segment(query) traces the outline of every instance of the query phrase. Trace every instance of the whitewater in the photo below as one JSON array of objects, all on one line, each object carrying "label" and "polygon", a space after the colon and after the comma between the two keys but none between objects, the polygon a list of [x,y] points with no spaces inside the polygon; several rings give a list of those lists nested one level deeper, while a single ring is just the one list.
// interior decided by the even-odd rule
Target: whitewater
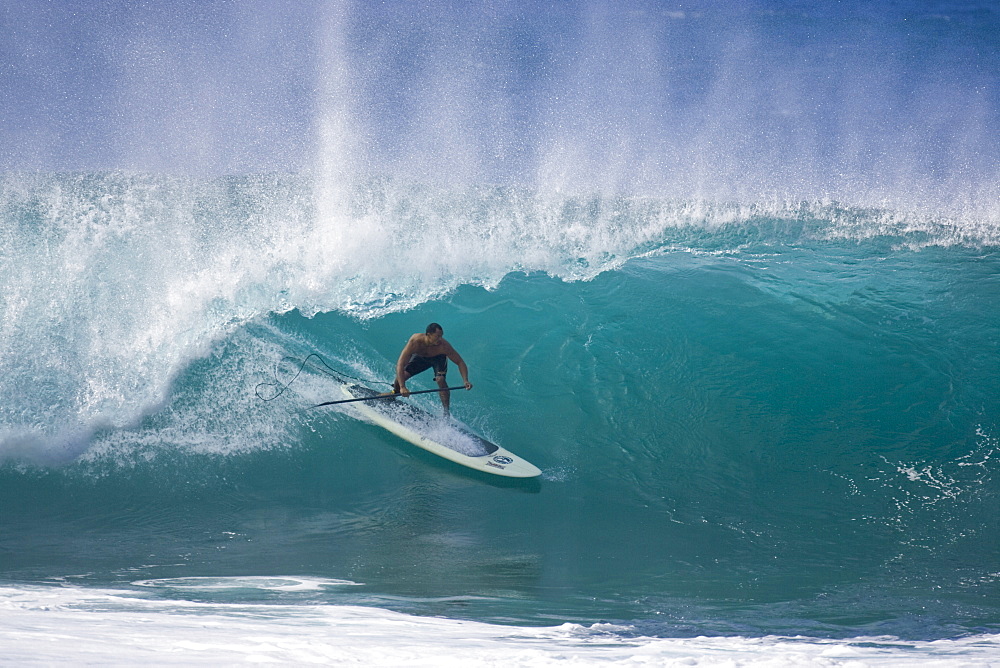
[{"label": "whitewater", "polygon": [[[5,44],[0,207],[0,664],[655,665],[985,666],[1000,663],[1000,398],[1000,13],[988,2],[897,3],[877,10],[860,3],[500,3],[490,8],[450,3],[174,3],[157,5],[0,3]],[[451,392],[454,418],[542,469],[539,480],[507,480],[469,470],[404,443],[347,406],[310,408],[342,397],[339,378],[388,390],[402,344],[435,321],[468,363],[474,390]],[[433,394],[410,399],[433,414],[441,411]],[[411,388],[434,386],[426,373]]]}]

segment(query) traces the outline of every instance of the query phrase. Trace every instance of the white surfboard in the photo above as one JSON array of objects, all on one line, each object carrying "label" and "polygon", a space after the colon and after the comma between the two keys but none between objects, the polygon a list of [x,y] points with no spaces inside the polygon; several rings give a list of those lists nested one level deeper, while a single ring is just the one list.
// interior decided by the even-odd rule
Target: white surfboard
[{"label": "white surfboard", "polygon": [[[396,397],[387,397],[379,399],[353,402],[353,406],[364,418],[415,445],[444,458],[472,469],[506,477],[527,478],[539,476],[542,472],[537,467],[503,448],[486,440],[462,424],[435,416],[422,409]],[[351,398],[378,397],[380,393],[359,385],[342,385],[343,393]]]}]

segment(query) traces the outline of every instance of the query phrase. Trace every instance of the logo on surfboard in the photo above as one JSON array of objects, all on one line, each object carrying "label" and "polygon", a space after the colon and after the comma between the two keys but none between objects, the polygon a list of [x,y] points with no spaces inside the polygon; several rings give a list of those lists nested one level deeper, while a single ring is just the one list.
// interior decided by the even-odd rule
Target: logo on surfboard
[{"label": "logo on surfboard", "polygon": [[493,456],[493,461],[500,464],[506,465],[511,463],[514,461],[510,457],[499,455]]}]

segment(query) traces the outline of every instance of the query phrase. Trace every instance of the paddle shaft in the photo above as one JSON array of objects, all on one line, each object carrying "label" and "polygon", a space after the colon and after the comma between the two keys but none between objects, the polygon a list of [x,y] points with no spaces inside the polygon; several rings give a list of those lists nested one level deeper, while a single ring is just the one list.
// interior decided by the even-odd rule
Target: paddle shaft
[{"label": "paddle shaft", "polygon": [[[400,394],[390,393],[383,394],[371,397],[360,397],[321,403],[313,406],[310,408],[361,401],[365,401],[382,399],[393,396],[403,396]],[[427,390],[411,391],[410,395],[465,389],[465,385]]]}]

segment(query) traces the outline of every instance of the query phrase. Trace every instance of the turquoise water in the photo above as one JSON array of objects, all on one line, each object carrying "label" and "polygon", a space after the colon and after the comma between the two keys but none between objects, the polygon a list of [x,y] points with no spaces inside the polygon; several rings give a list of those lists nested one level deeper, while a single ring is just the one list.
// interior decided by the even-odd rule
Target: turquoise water
[{"label": "turquoise water", "polygon": [[[537,626],[541,645],[561,653],[564,637],[658,651],[652,639],[719,638],[713,646],[680,645],[709,663],[730,650],[723,637],[749,639],[733,651],[780,660],[795,652],[772,637],[803,637],[802,646],[872,649],[874,660],[898,640],[923,660],[948,654],[955,638],[994,654],[1000,619],[1000,399],[999,18],[989,3],[897,3],[883,7],[787,3],[500,5],[488,11],[448,4],[219,4],[167,6],[71,5],[73,20],[54,20],[55,7],[21,3],[0,13],[15,35],[4,54],[12,123],[0,124],[0,237],[0,594],[11,619],[6,660],[47,660],[35,646],[70,650],[108,624],[141,645],[122,615],[146,611],[160,640],[118,656],[109,640],[94,661],[138,662],[159,647],[182,661],[209,656],[168,644],[204,615],[215,615],[235,648],[242,619],[269,619],[289,637],[342,638],[361,605],[392,663],[423,642],[419,631],[394,636],[393,623],[440,617],[446,652],[475,649],[460,620],[496,624],[508,659],[518,658],[519,627]],[[474,472],[417,449],[342,408],[310,408],[343,397],[335,373],[386,389],[404,341],[434,320],[469,364],[473,391],[451,393],[454,417],[543,470],[540,479],[517,482]],[[433,413],[441,409],[432,394],[411,399]],[[304,662],[292,651],[268,660]]]},{"label": "turquoise water", "polygon": [[[979,632],[997,625],[997,324],[1000,260],[992,237],[955,242],[956,225],[912,218],[866,228],[881,213],[808,206],[720,222],[687,220],[647,233],[672,207],[665,202],[590,201],[593,220],[644,230],[641,243],[603,261],[551,253],[567,276],[513,270],[487,286],[459,282],[404,308],[388,300],[308,313],[288,307],[239,316],[274,295],[254,279],[294,268],[217,262],[192,279],[183,253],[154,263],[120,261],[151,252],[146,229],[91,229],[83,247],[59,240],[52,222],[33,218],[39,197],[66,179],[38,176],[44,187],[21,202],[22,245],[37,271],[9,277],[8,309],[56,282],[80,255],[91,258],[68,283],[100,276],[90,295],[52,294],[54,308],[37,311],[32,333],[6,339],[8,347],[31,343],[35,356],[4,359],[8,395],[2,493],[4,578],[13,582],[67,581],[86,586],[137,588],[136,581],[168,581],[153,591],[185,597],[184,578],[269,576],[291,573],[358,583],[355,587],[288,592],[198,591],[196,600],[362,603],[419,614],[534,624],[560,620],[629,622],[651,635],[739,633],[849,637],[872,631],[925,640]],[[454,416],[543,469],[540,481],[506,481],[469,471],[420,450],[345,412],[308,406],[341,396],[338,383],[314,358],[295,376],[307,354],[318,353],[339,373],[387,385],[401,344],[429,321],[437,321],[470,365],[474,391],[453,393]],[[235,237],[196,241],[216,232],[220,215],[190,229],[190,253],[225,253]],[[98,206],[110,180],[73,177],[76,197]],[[345,301],[349,284],[373,282],[364,274],[316,290]],[[168,295],[157,308],[140,296],[162,287]],[[146,402],[122,392],[111,375],[129,381]],[[221,183],[185,182],[185,187],[217,194]],[[123,349],[101,345],[119,327]],[[141,295],[113,311],[118,293]],[[412,399],[437,411],[435,398]]]}]

